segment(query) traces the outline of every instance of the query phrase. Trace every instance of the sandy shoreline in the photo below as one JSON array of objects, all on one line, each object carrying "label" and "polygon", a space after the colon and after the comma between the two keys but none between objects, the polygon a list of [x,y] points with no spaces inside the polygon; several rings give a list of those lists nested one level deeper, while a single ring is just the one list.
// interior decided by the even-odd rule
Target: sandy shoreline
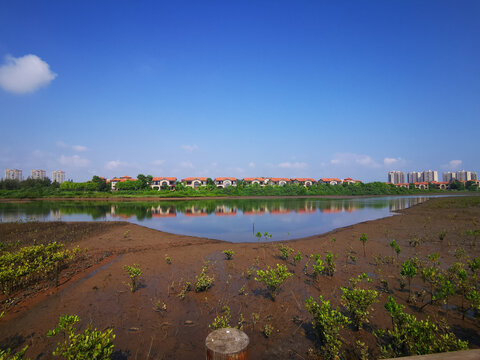
[{"label": "sandy shoreline", "polygon": [[[35,239],[60,239],[62,234],[73,234],[64,242],[69,246],[88,248],[88,263],[78,264],[75,275],[68,275],[68,268],[62,275],[63,287],[46,289],[27,296],[14,307],[10,307],[0,323],[0,346],[18,348],[29,344],[28,356],[34,358],[40,354],[50,355],[58,340],[44,337],[47,331],[54,328],[61,313],[79,314],[82,329],[89,323],[100,329],[114,328],[117,359],[189,359],[203,356],[204,339],[210,331],[208,327],[226,304],[231,308],[231,325],[237,325],[241,313],[245,320],[244,331],[250,336],[251,359],[278,359],[307,358],[308,349],[318,347],[311,324],[312,317],[305,309],[304,302],[310,296],[324,295],[340,310],[340,286],[348,285],[348,280],[363,272],[371,275],[374,288],[380,291],[379,300],[373,307],[371,323],[362,330],[343,329],[346,359],[355,359],[354,342],[359,339],[367,344],[373,357],[378,356],[378,343],[371,330],[391,327],[391,321],[383,306],[388,296],[392,295],[418,318],[445,318],[447,314],[442,307],[426,306],[422,312],[419,308],[428,297],[418,298],[417,303],[407,303],[408,291],[401,289],[399,281],[400,263],[413,255],[423,260],[431,252],[438,252],[444,265],[457,261],[453,254],[458,247],[466,247],[469,257],[480,256],[480,248],[463,234],[480,222],[480,207],[465,206],[453,199],[441,198],[401,211],[401,215],[357,224],[322,234],[286,242],[291,248],[304,254],[303,260],[295,266],[292,261],[282,260],[276,243],[234,243],[165,233],[129,223],[90,224],[84,235],[81,231],[82,223],[59,223],[54,230],[48,222],[32,229],[21,228],[22,224],[0,224],[3,242],[19,236],[27,242]],[[254,280],[255,270],[286,263],[293,275],[282,287],[274,303],[262,285]],[[458,337],[469,340],[471,349],[480,347],[480,329],[478,320],[467,317],[464,321],[455,309],[448,310],[448,322]],[[315,280],[303,271],[307,255],[319,253],[323,257],[328,250],[337,255],[337,270],[333,277],[321,276]],[[177,297],[185,281],[195,281],[205,261],[209,261],[208,273],[215,277],[214,286],[206,292],[188,292],[184,300]],[[138,263],[143,271],[142,287],[132,294],[125,285],[127,278],[121,266]],[[384,261],[393,254],[388,243],[394,238],[402,249],[399,262],[389,263]],[[267,323],[275,329],[268,339],[260,332]],[[414,290],[419,291],[424,287],[421,277],[417,276],[412,283]],[[233,260],[226,261],[222,252],[225,248],[235,250]],[[365,258],[359,237],[363,232],[368,236]],[[381,292],[381,280],[387,280],[392,294]],[[165,303],[167,311],[155,311],[156,303]],[[452,307],[460,306],[460,297],[451,300]],[[418,246],[409,246],[411,239],[420,239]],[[440,242],[437,234],[446,231],[446,238]],[[173,259],[170,265],[165,260],[166,253]],[[355,264],[346,254],[356,256]],[[259,321],[252,321],[256,313]],[[18,226],[15,231],[7,226]],[[247,279],[249,270],[254,274]]]}]

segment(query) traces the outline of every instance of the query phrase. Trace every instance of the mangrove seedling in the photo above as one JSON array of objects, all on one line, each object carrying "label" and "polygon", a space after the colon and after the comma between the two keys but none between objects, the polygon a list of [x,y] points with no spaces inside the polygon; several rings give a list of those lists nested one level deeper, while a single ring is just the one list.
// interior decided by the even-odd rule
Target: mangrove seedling
[{"label": "mangrove seedling", "polygon": [[367,237],[365,233],[362,233],[360,237],[360,241],[362,242],[364,253],[364,257],[366,257],[366,247]]},{"label": "mangrove seedling", "polygon": [[276,268],[271,269],[270,267],[267,267],[267,270],[257,270],[257,277],[255,277],[255,281],[266,283],[265,284],[269,292],[274,302],[279,288],[285,280],[294,275],[288,271],[287,266],[278,264],[277,263]]},{"label": "mangrove seedling", "polygon": [[274,329],[273,326],[267,323],[264,326],[263,331],[262,331],[265,337],[268,338],[269,338],[272,333]]},{"label": "mangrove seedling", "polygon": [[138,279],[142,274],[142,272],[139,265],[137,264],[133,264],[132,266],[126,265],[123,267],[130,279],[130,283],[129,285],[131,292],[135,292],[137,290],[138,284]]},{"label": "mangrove seedling", "polygon": [[336,270],[336,266],[335,261],[336,255],[333,255],[332,252],[329,251],[325,256],[325,274],[329,276],[333,276]]},{"label": "mangrove seedling", "polygon": [[114,349],[113,341],[115,337],[111,328],[103,332],[89,326],[84,332],[77,333],[74,325],[81,320],[77,315],[64,315],[60,317],[58,325],[55,329],[51,330],[47,333],[48,337],[54,336],[61,332],[64,333],[66,340],[62,343],[58,343],[53,355],[58,356],[62,356],[66,359],[72,360],[76,359],[83,360],[105,360],[109,359]]},{"label": "mangrove seedling", "polygon": [[234,257],[232,256],[236,253],[231,249],[226,249],[228,250],[224,250],[223,252],[225,255],[227,260],[230,260]]},{"label": "mangrove seedling", "polygon": [[224,315],[218,315],[214,318],[213,323],[209,325],[209,328],[214,330],[222,328],[226,328],[230,327],[230,323],[231,317],[230,310],[229,306],[225,306],[222,308],[223,314]]},{"label": "mangrove seedling", "polygon": [[286,261],[287,261],[289,256],[294,252],[294,249],[293,249],[288,246],[284,244],[280,244],[279,247],[279,249],[281,253],[281,258]]},{"label": "mangrove seedling", "polygon": [[330,301],[324,300],[323,296],[319,296],[318,303],[311,297],[305,301],[306,310],[313,315],[312,325],[316,330],[320,340],[323,355],[325,359],[330,360],[338,359],[340,356],[340,351],[342,343],[341,339],[339,335],[340,329],[349,324],[350,324],[350,320],[340,312],[338,310],[331,308]]},{"label": "mangrove seedling", "polygon": [[409,291],[409,296],[408,301],[410,301],[411,293],[411,280],[416,276],[417,272],[417,267],[415,263],[415,262],[410,259],[409,259],[402,263],[402,267],[401,274],[402,276],[407,277],[408,281]]},{"label": "mangrove seedling", "polygon": [[302,260],[302,256],[300,251],[298,251],[296,255],[293,258],[294,264],[296,267],[297,263],[298,263]]},{"label": "mangrove seedling", "polygon": [[341,297],[341,302],[347,311],[347,312],[351,314],[353,322],[357,329],[361,329],[365,323],[369,323],[369,311],[371,306],[376,300],[378,296],[378,292],[374,290],[360,288],[358,285],[364,278],[367,282],[371,282],[371,280],[364,272],[355,279],[350,279],[350,286],[346,288],[340,287],[343,293]]},{"label": "mangrove seedling", "polygon": [[206,291],[207,290],[213,285],[214,281],[214,276],[207,276],[206,272],[209,266],[205,265],[202,268],[201,274],[198,276],[196,276],[195,291],[198,292]]},{"label": "mangrove seedling", "polygon": [[172,262],[172,261],[171,257],[167,254],[165,254],[165,259],[167,263],[167,264],[171,264]]},{"label": "mangrove seedling", "polygon": [[182,288],[181,292],[177,295],[182,301],[185,297],[187,292],[191,290],[191,283],[187,281]]}]

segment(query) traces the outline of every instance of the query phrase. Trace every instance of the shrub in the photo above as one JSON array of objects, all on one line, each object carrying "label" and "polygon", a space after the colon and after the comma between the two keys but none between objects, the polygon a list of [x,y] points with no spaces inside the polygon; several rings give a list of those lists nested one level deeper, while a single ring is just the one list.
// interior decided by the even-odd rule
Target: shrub
[{"label": "shrub", "polygon": [[28,346],[25,346],[22,350],[14,354],[11,354],[11,350],[10,349],[4,350],[0,350],[0,360],[22,360],[24,359],[24,355],[26,351],[28,348]]},{"label": "shrub", "polygon": [[124,269],[127,273],[130,279],[130,288],[131,292],[135,292],[137,290],[138,284],[138,279],[142,274],[142,272],[138,264],[133,264],[132,266],[126,265],[124,265]]},{"label": "shrub", "polygon": [[367,275],[364,273],[357,277],[357,279],[350,279],[350,287],[347,288],[341,287],[342,292],[341,301],[346,310],[351,314],[354,325],[359,329],[363,328],[363,324],[369,322],[369,309],[376,300],[378,296],[378,292],[374,290],[363,289],[358,287],[358,284],[365,278],[368,282],[372,282]]},{"label": "shrub", "polygon": [[417,266],[413,260],[409,259],[402,263],[402,267],[401,274],[402,276],[407,277],[408,281],[409,289],[409,298],[410,300],[411,292],[411,280],[416,276],[417,272]]},{"label": "shrub", "polygon": [[209,325],[209,328],[214,330],[222,328],[226,328],[230,327],[230,323],[231,317],[230,310],[229,306],[224,306],[222,310],[223,310],[224,315],[219,315],[215,317],[213,323]]},{"label": "shrub", "polygon": [[229,250],[224,250],[223,252],[225,255],[227,260],[230,260],[234,257],[232,256],[236,253],[231,249],[227,249]]},{"label": "shrub", "polygon": [[90,326],[83,332],[77,334],[74,325],[80,320],[78,316],[74,315],[64,315],[60,317],[58,325],[55,329],[51,330],[46,335],[50,337],[57,335],[59,332],[63,332],[67,338],[63,343],[58,343],[53,355],[60,356],[60,355],[69,360],[103,360],[110,359],[110,355],[113,353],[114,347],[113,341],[116,337],[112,333],[113,329],[109,329],[104,332],[98,331]]},{"label": "shrub", "polygon": [[332,359],[336,359],[340,357],[340,350],[342,343],[339,334],[341,328],[350,323],[349,319],[337,310],[331,308],[330,301],[324,300],[322,296],[319,296],[319,304],[311,297],[307,299],[305,304],[307,311],[313,315],[312,325],[316,330],[320,340],[324,357],[328,360]]},{"label": "shrub", "polygon": [[277,264],[276,268],[272,269],[269,267],[267,267],[267,270],[257,270],[257,276],[254,281],[256,281],[265,283],[266,286],[271,295],[272,299],[275,301],[278,289],[284,281],[294,274],[288,272],[287,266]]},{"label": "shrub", "polygon": [[284,244],[280,244],[279,247],[279,249],[281,253],[281,258],[284,260],[288,260],[288,258],[294,251],[294,249],[293,249],[288,246]]},{"label": "shrub", "polygon": [[294,264],[296,267],[296,264],[300,262],[302,260],[302,256],[300,251],[298,251],[296,255],[293,258]]},{"label": "shrub", "polygon": [[364,253],[364,258],[366,255],[366,251],[365,246],[366,248],[367,237],[365,233],[362,233],[360,239],[361,243],[362,242]]},{"label": "shrub", "polygon": [[202,268],[201,274],[198,276],[196,276],[195,291],[198,292],[206,291],[207,290],[213,285],[214,281],[214,277],[212,276],[207,276],[206,272],[209,266],[205,265]]},{"label": "shrub", "polygon": [[384,306],[392,318],[393,330],[381,331],[376,336],[384,340],[386,345],[382,345],[382,355],[389,357],[430,354],[433,353],[463,350],[468,349],[468,342],[457,339],[446,325],[442,326],[437,325],[428,318],[425,320],[417,320],[415,316],[403,312],[404,306],[397,304],[391,295]]},{"label": "shrub", "polygon": [[333,260],[337,257],[335,256],[329,251],[325,256],[325,274],[332,277],[335,272],[336,268],[335,260]]}]

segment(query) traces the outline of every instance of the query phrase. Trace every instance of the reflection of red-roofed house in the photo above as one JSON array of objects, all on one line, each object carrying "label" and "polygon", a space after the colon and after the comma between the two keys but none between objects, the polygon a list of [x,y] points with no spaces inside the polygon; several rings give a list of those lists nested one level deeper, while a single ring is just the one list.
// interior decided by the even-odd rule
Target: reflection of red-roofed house
[{"label": "reflection of red-roofed house", "polygon": [[292,178],[291,180],[293,184],[298,185],[302,185],[308,187],[313,185],[313,184],[317,182],[312,178]]},{"label": "reflection of red-roofed house", "polygon": [[193,213],[185,212],[184,215],[188,217],[200,217],[207,216],[207,213]]},{"label": "reflection of red-roofed house", "polygon": [[177,180],[177,178],[175,177],[154,177],[152,180],[151,188],[153,189],[157,189],[159,190],[165,187],[174,188],[175,188]]},{"label": "reflection of red-roofed house", "polygon": [[175,217],[176,217],[176,213],[171,213],[163,214],[155,213],[151,215],[153,216],[151,217],[158,218]]},{"label": "reflection of red-roofed house", "polygon": [[319,181],[320,183],[333,185],[337,185],[342,183],[342,180],[337,178],[321,178]]},{"label": "reflection of red-roofed house", "polygon": [[270,210],[270,213],[274,215],[286,214],[291,213],[291,210],[287,209],[272,209],[274,210]]},{"label": "reflection of red-roofed house", "polygon": [[216,207],[215,214],[217,216],[235,216],[237,212],[236,208],[230,208],[224,205],[222,205]]},{"label": "reflection of red-roofed house", "polygon": [[133,215],[117,214],[115,216],[126,220],[132,217],[133,217]]},{"label": "reflection of red-roofed house", "polygon": [[266,212],[263,210],[246,210],[248,211],[243,211],[243,214],[246,215],[262,215]]},{"label": "reflection of red-roofed house", "polygon": [[176,211],[175,207],[172,206],[167,208],[163,208],[160,206],[156,207],[152,207],[151,211],[152,213],[152,217],[176,217]]},{"label": "reflection of red-roofed house", "polygon": [[217,212],[216,210],[215,215],[216,216],[236,216],[237,212],[236,211],[228,212]]},{"label": "reflection of red-roofed house", "polygon": [[235,186],[237,185],[237,181],[236,178],[232,177],[218,177],[214,179],[215,185],[219,188],[224,188],[230,186]]},{"label": "reflection of red-roofed house", "polygon": [[207,184],[207,178],[205,177],[190,177],[182,179],[182,183],[183,183],[188,187],[196,188],[200,186],[206,186]]},{"label": "reflection of red-roofed house", "polygon": [[419,189],[424,190],[428,189],[428,182],[415,182],[414,184],[415,188]]},{"label": "reflection of red-roofed house", "polygon": [[444,182],[432,181],[431,184],[433,184],[437,190],[438,189],[445,190],[449,188],[449,182]]},{"label": "reflection of red-roofed house", "polygon": [[125,176],[118,178],[114,178],[110,180],[111,188],[112,190],[116,190],[115,185],[119,182],[134,181],[137,179],[134,179],[129,176]]},{"label": "reflection of red-roofed house", "polygon": [[322,209],[321,212],[324,213],[338,213],[342,212],[342,209],[338,208],[332,208],[328,209]]},{"label": "reflection of red-roofed house", "polygon": [[202,208],[193,207],[191,208],[185,209],[184,214],[186,216],[193,216],[191,217],[198,216],[207,216],[207,212],[206,209]]},{"label": "reflection of red-roofed house", "polygon": [[300,209],[296,209],[295,212],[299,214],[305,214],[312,213],[316,212],[316,209],[308,208],[302,208]]},{"label": "reflection of red-roofed house", "polygon": [[252,178],[245,178],[243,179],[244,183],[252,185],[257,184],[261,185],[259,186],[264,186],[268,181],[269,180],[264,178],[258,177],[254,177]]},{"label": "reflection of red-roofed house", "polygon": [[274,185],[283,186],[290,183],[290,179],[286,178],[271,178],[269,181],[269,185]]}]

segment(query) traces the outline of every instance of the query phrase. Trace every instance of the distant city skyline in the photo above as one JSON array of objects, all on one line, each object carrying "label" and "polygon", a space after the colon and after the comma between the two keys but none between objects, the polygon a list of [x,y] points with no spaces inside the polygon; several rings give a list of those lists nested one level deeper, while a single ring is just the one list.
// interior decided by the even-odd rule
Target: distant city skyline
[{"label": "distant city skyline", "polygon": [[108,177],[143,174],[183,178],[191,176],[226,176],[240,178],[255,176],[288,177],[350,177],[364,181],[384,181],[389,170],[435,169],[440,173],[465,169],[479,170],[476,147],[480,126],[479,87],[480,49],[478,45],[480,1],[466,0],[460,5],[451,1],[309,1],[176,2],[158,1],[123,2],[108,0],[97,2],[67,2],[56,0],[29,3],[21,0],[2,3],[0,14],[0,120],[2,130],[0,145],[0,168],[32,169],[63,169],[74,181],[87,181],[94,175]]}]

